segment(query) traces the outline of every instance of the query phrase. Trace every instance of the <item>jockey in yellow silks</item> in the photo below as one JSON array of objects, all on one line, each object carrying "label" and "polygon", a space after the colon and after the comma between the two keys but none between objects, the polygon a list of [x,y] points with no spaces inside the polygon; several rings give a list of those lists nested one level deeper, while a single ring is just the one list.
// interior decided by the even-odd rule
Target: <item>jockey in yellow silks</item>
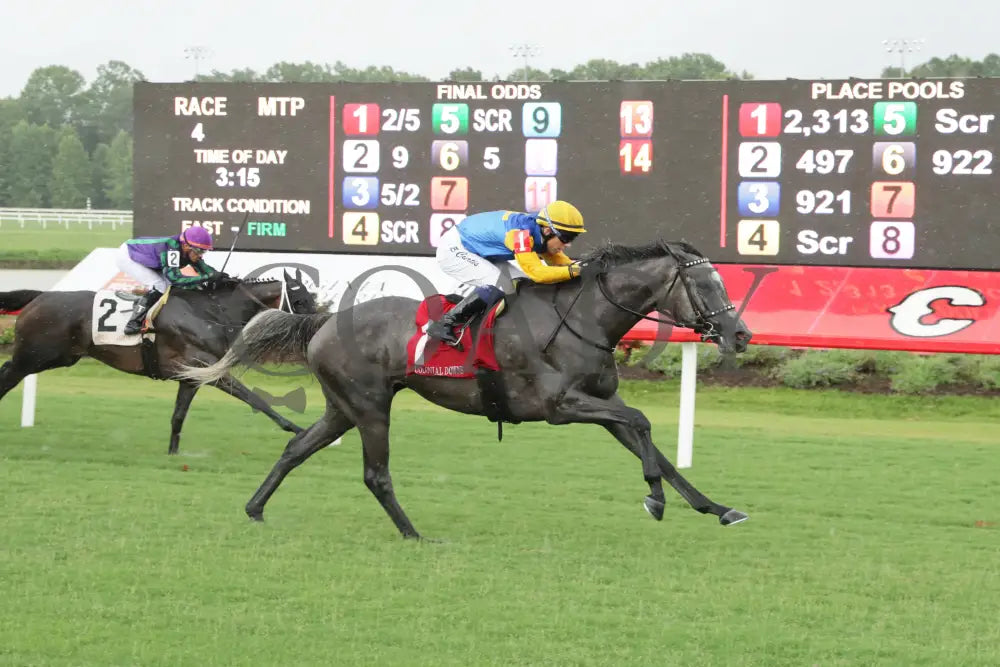
[{"label": "jockey in yellow silks", "polygon": [[472,292],[439,320],[428,325],[427,334],[454,346],[459,341],[453,330],[462,328],[475,316],[487,310],[503,297],[503,290],[499,287],[501,275],[499,264],[510,264],[511,278],[526,278],[538,283],[557,283],[579,276],[579,266],[564,253],[564,249],[580,234],[585,233],[583,217],[579,210],[568,202],[558,200],[550,203],[535,214],[507,211],[483,212],[466,217],[441,237],[435,257],[442,271],[463,285],[473,287]]}]

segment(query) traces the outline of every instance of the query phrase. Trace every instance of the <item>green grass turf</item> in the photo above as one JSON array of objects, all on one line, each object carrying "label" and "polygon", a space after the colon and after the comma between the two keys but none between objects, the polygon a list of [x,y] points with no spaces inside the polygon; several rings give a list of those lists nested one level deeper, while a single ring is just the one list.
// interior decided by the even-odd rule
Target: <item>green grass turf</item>
[{"label": "green grass turf", "polygon": [[110,224],[96,225],[88,230],[85,224],[71,223],[69,229],[57,225],[49,224],[47,229],[42,229],[39,223],[27,223],[23,230],[14,222],[4,221],[0,228],[0,266],[11,268],[52,268],[71,267],[88,255],[91,250],[100,247],[117,247],[131,236],[131,225],[119,226],[112,231]]},{"label": "green grass turf", "polygon": [[[646,491],[638,462],[597,426],[508,425],[503,443],[496,443],[494,424],[437,409],[406,391],[397,398],[392,429],[392,470],[400,502],[420,532],[443,542],[404,542],[363,484],[359,438],[351,431],[340,446],[323,450],[290,475],[267,507],[265,524],[247,522],[242,508],[288,440],[269,420],[211,388],[195,398],[178,457],[165,456],[174,385],[135,378],[86,362],[40,376],[38,422],[33,429],[19,429],[20,388],[0,403],[0,488],[5,502],[0,524],[0,665],[996,665],[1000,641],[1000,485],[997,465],[1000,406],[981,398],[911,398],[783,390],[709,389],[698,391],[694,467],[683,473],[711,498],[749,512],[751,521],[728,528],[692,511],[669,489],[665,520],[655,523],[640,507]],[[652,420],[654,438],[671,459],[675,455],[677,383],[629,383],[622,394]],[[307,415],[291,415],[304,426],[320,413],[318,386],[309,379]],[[257,375],[244,379],[279,396],[296,384]]]}]

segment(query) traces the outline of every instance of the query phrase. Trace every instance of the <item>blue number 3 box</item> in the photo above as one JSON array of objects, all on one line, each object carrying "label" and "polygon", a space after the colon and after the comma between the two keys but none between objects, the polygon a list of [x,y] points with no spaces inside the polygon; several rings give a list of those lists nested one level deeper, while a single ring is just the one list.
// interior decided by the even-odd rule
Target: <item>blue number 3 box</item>
[{"label": "blue number 3 box", "polygon": [[778,215],[780,199],[780,186],[779,182],[763,181],[744,181],[739,183],[738,190],[738,209],[741,217],[773,217]]}]

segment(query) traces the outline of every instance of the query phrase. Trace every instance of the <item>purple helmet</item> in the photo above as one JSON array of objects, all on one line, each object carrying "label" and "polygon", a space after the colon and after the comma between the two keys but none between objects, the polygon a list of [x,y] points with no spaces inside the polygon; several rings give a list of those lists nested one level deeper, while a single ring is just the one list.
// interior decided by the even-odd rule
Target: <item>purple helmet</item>
[{"label": "purple helmet", "polygon": [[192,226],[182,232],[180,236],[180,241],[193,247],[205,250],[213,250],[213,244],[211,236],[206,228],[198,226]]}]

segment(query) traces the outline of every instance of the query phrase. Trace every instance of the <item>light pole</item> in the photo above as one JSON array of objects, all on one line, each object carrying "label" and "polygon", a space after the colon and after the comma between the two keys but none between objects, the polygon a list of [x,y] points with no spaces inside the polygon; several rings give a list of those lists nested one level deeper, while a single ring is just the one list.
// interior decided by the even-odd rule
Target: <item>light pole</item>
[{"label": "light pole", "polygon": [[195,67],[194,77],[196,80],[199,75],[200,64],[203,59],[207,58],[210,54],[208,47],[200,46],[191,46],[184,49],[186,59],[194,60],[194,69]]},{"label": "light pole", "polygon": [[885,39],[882,43],[887,53],[898,53],[900,61],[900,77],[906,77],[905,53],[913,53],[920,50],[925,41],[924,39]]},{"label": "light pole", "polygon": [[541,47],[527,43],[522,43],[509,46],[510,50],[515,57],[523,59],[523,80],[528,81],[529,58],[539,55],[541,51]]}]

